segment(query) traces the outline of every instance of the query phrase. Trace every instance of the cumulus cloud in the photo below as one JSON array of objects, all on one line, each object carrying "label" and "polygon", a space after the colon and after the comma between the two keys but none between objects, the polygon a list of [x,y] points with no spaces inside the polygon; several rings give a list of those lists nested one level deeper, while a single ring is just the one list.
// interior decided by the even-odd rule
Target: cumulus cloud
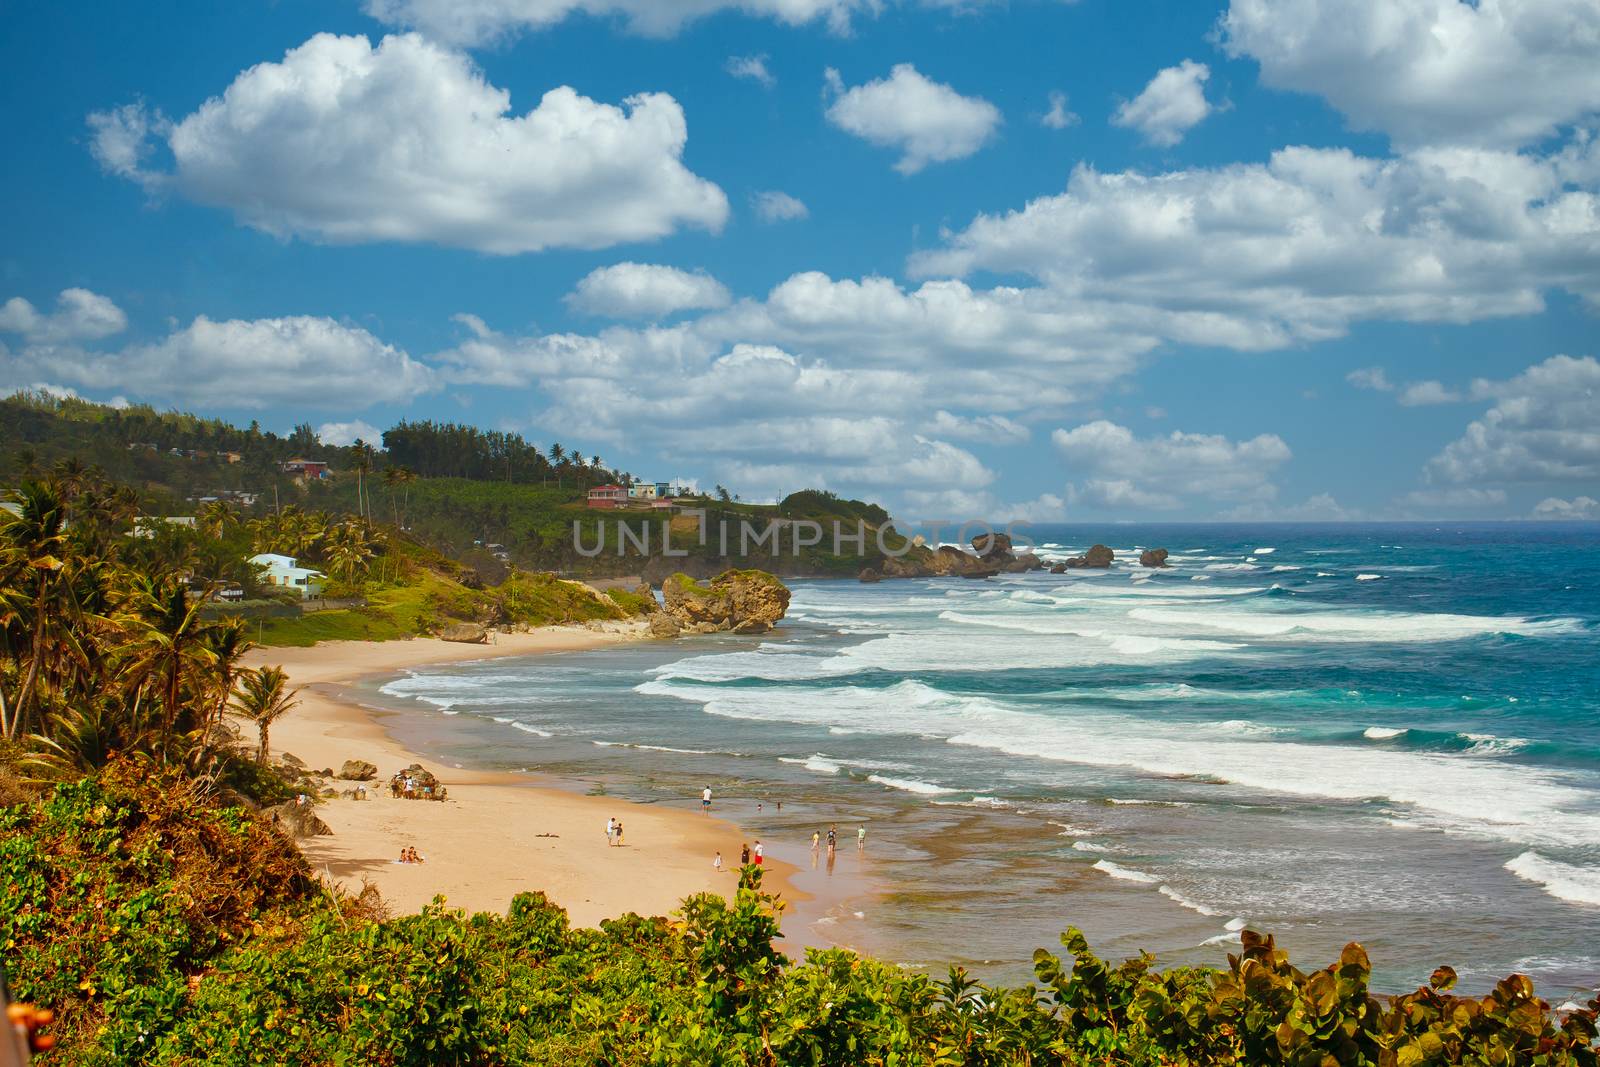
[{"label": "cumulus cloud", "polygon": [[1067,95],[1059,91],[1051,91],[1048,96],[1049,108],[1040,118],[1040,123],[1047,128],[1057,130],[1065,129],[1078,124],[1080,117],[1069,109]]},{"label": "cumulus cloud", "polygon": [[0,332],[20,334],[26,341],[38,343],[58,343],[101,339],[123,331],[127,325],[126,315],[111,299],[82,288],[68,288],[59,293],[54,311],[47,313],[38,310],[25,298],[13,297],[0,307]]},{"label": "cumulus cloud", "polygon": [[215,321],[202,316],[158,342],[128,346],[116,352],[93,352],[71,345],[31,345],[9,359],[11,375],[30,374],[83,389],[127,391],[140,397],[224,409],[256,409],[281,405],[296,408],[342,408],[408,401],[435,386],[433,370],[364,330],[329,319],[303,316],[267,319]]},{"label": "cumulus cloud", "polygon": [[[318,34],[274,63],[262,63],[241,73],[224,92],[175,124],[155,124],[138,106],[90,115],[96,157],[113,173],[160,184],[190,199],[230,210],[245,224],[274,235],[344,243],[383,241],[428,242],[498,254],[514,254],[554,247],[594,248],[659,238],[685,227],[719,230],[729,213],[726,197],[716,185],[693,174],[681,163],[688,127],[679,103],[666,93],[638,93],[617,106],[594,101],[567,87],[551,89],[530,112],[514,113],[509,92],[492,86],[468,57],[412,34],[386,37],[375,49],[365,37]],[[159,131],[174,159],[171,172],[144,171],[130,143]]]},{"label": "cumulus cloud", "polygon": [[1160,70],[1138,96],[1124,103],[1112,116],[1112,125],[1137,129],[1150,144],[1162,147],[1172,147],[1180,142],[1189,129],[1201,122],[1213,109],[1204,96],[1204,84],[1211,74],[1207,65],[1185,59],[1181,64]]},{"label": "cumulus cloud", "polygon": [[1424,406],[1456,403],[1465,399],[1461,393],[1451,389],[1436,380],[1425,380],[1407,384],[1399,393],[1398,402],[1403,406]]},{"label": "cumulus cloud", "polygon": [[1600,500],[1587,496],[1579,496],[1569,500],[1552,497],[1540,501],[1533,510],[1533,517],[1538,519],[1559,520],[1585,520],[1600,519]]},{"label": "cumulus cloud", "polygon": [[1394,159],[1366,159],[1346,149],[1286,148],[1265,162],[1147,174],[1075,168],[1064,193],[1036,198],[1021,209],[998,215],[981,214],[939,248],[913,255],[909,267],[915,276],[962,276],[977,271],[1030,275],[1065,296],[1127,303],[1173,316],[1159,325],[1172,341],[1260,350],[1340,336],[1354,321],[1463,322],[1542,311],[1544,290],[1559,287],[1600,302],[1600,195],[1568,184],[1563,161],[1472,150],[1440,150]]},{"label": "cumulus cloud", "polygon": [[1069,499],[1110,509],[1176,510],[1195,500],[1207,506],[1222,502],[1255,502],[1272,500],[1278,492],[1271,479],[1275,469],[1292,458],[1288,445],[1274,433],[1236,442],[1221,435],[1175,432],[1163,437],[1138,438],[1130,429],[1103,419],[1070,429],[1055,429],[1051,439],[1075,481],[1069,485]]},{"label": "cumulus cloud", "polygon": [[1468,425],[1464,433],[1428,462],[1425,473],[1430,481],[1447,483],[1600,482],[1600,363],[1594,358],[1559,355],[1532,366],[1516,377],[1503,381],[1478,380],[1473,383],[1473,396],[1494,401],[1486,413]]},{"label": "cumulus cloud", "polygon": [[980,97],[965,97],[949,86],[926,79],[910,62],[893,66],[889,77],[846,88],[838,71],[830,68],[825,72],[829,89],[835,98],[825,113],[830,124],[879,146],[896,149],[902,154],[894,169],[909,176],[934,163],[961,159],[973,155],[991,139],[1002,121],[999,109]]},{"label": "cumulus cloud", "polygon": [[782,191],[771,190],[756,192],[751,199],[757,215],[762,221],[770,223],[774,222],[800,220],[808,217],[809,211],[806,205],[798,199]]},{"label": "cumulus cloud", "polygon": [[768,89],[776,85],[776,79],[767,67],[767,54],[747,56],[728,56],[724,69],[735,78],[755,81]]},{"label": "cumulus cloud", "polygon": [[1382,392],[1392,392],[1395,388],[1394,384],[1388,380],[1385,370],[1381,367],[1358,368],[1346,375],[1347,382],[1359,388]]},{"label": "cumulus cloud", "polygon": [[820,21],[836,32],[848,30],[852,13],[876,11],[877,0],[474,0],[469,4],[456,0],[366,0],[366,12],[386,24],[418,28],[433,38],[460,45],[477,45],[503,40],[522,32],[548,28],[574,15],[621,18],[632,32],[654,36],[670,36],[695,19],[726,11],[769,17],[792,27]]},{"label": "cumulus cloud", "polygon": [[596,269],[579,281],[574,291],[564,299],[570,307],[589,314],[619,318],[660,318],[683,310],[725,307],[731,300],[727,288],[705,272],[691,272],[669,266],[624,262]]},{"label": "cumulus cloud", "polygon": [[1273,87],[1323,96],[1361,129],[1385,131],[1399,145],[1458,144],[1513,147],[1538,141],[1564,126],[1600,112],[1600,17],[1593,0],[1232,0],[1221,22],[1224,45],[1233,57],[1248,56],[1260,63],[1263,82]]},{"label": "cumulus cloud", "polygon": [[1031,436],[1028,427],[1012,419],[999,415],[984,415],[963,417],[941,409],[935,413],[928,425],[930,432],[941,437],[998,444],[1017,444],[1027,441]]},{"label": "cumulus cloud", "polygon": [[347,447],[352,445],[358,440],[375,447],[381,447],[382,431],[364,420],[357,419],[352,421],[324,423],[315,431],[320,442],[326,445],[340,447]]}]

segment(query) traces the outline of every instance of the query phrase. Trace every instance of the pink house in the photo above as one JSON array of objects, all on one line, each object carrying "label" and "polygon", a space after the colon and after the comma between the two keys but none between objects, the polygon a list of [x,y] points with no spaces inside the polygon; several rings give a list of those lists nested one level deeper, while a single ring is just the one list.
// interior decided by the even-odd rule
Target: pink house
[{"label": "pink house", "polygon": [[624,487],[613,484],[608,484],[589,489],[587,496],[587,505],[592,508],[615,508],[627,502],[628,494]]}]

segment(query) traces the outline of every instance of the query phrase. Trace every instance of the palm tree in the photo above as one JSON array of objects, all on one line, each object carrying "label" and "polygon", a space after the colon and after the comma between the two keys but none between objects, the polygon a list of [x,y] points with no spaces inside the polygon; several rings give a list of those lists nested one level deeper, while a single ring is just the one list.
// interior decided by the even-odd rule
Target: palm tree
[{"label": "palm tree", "polygon": [[395,524],[397,528],[404,528],[403,512],[396,502],[396,487],[405,487],[405,500],[408,505],[410,483],[416,479],[415,473],[410,469],[404,466],[392,466],[386,468],[383,473],[383,478],[390,491],[391,501],[394,512]]},{"label": "palm tree", "polygon": [[128,667],[137,685],[151,689],[160,703],[161,731],[158,741],[165,762],[167,751],[185,724],[181,720],[186,698],[198,698],[204,687],[200,681],[212,666],[213,654],[207,643],[208,628],[200,612],[209,595],[191,597],[185,580],[170,575],[141,575],[136,578],[133,610],[128,621],[132,636],[122,649],[128,656]]},{"label": "palm tree", "polygon": [[562,445],[554,443],[550,446],[549,453],[552,464],[557,474],[558,488],[561,487],[561,473],[565,462],[566,452]]},{"label": "palm tree", "polygon": [[228,528],[232,526],[238,521],[238,517],[232,505],[222,499],[206,503],[198,512],[196,525],[203,534],[215,540],[221,540]]},{"label": "palm tree", "polygon": [[26,731],[47,646],[46,631],[52,620],[59,622],[52,595],[65,567],[62,557],[66,555],[66,510],[62,495],[53,484],[29,480],[11,496],[19,506],[17,513],[1,512],[0,541],[5,578],[0,587],[9,590],[7,611],[18,613],[18,622],[24,607],[31,616],[31,635],[26,648],[28,664],[13,700],[8,703],[0,689],[0,733],[12,741]]},{"label": "palm tree", "polygon": [[210,687],[215,695],[206,726],[208,732],[221,723],[229,699],[242,672],[240,661],[245,654],[256,647],[248,638],[248,626],[242,618],[231,617],[206,629],[203,638],[209,658]]},{"label": "palm tree", "polygon": [[280,667],[264,667],[244,672],[240,677],[241,689],[230,706],[255,723],[259,732],[259,742],[257,750],[257,763],[265,765],[269,751],[269,731],[273,722],[298,705],[297,692],[287,691],[288,676]]},{"label": "palm tree", "polygon": [[358,513],[365,518],[368,514],[366,504],[364,490],[365,477],[371,468],[372,450],[363,439],[357,438],[354,442],[354,448],[356,452],[355,468],[358,479]]}]

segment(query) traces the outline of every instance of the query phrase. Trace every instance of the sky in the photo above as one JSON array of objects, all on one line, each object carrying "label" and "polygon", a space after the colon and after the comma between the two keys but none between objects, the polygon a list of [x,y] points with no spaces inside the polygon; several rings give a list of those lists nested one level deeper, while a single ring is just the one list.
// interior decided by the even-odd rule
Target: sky
[{"label": "sky", "polygon": [[1600,519],[1600,0],[237,0],[232,3],[6,5],[0,54],[0,390],[49,389],[107,402],[147,402],[285,430],[307,421],[329,442],[374,439],[401,418],[465,422],[575,449],[643,479],[722,484],[754,501],[813,486],[886,503],[901,520],[1141,520]]}]

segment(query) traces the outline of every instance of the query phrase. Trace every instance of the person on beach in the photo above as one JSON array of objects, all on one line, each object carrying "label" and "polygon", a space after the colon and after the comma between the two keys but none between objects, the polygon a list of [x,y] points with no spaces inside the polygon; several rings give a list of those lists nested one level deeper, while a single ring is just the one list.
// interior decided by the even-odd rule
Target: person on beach
[{"label": "person on beach", "polygon": [[619,819],[615,824],[614,830],[615,842],[617,847],[623,847],[623,825]]},{"label": "person on beach", "polygon": [[811,849],[813,853],[818,852],[820,847],[820,840],[821,836],[819,831],[814,831],[811,840]]},{"label": "person on beach", "polygon": [[830,826],[827,836],[827,846],[830,854],[834,852],[837,844],[837,831],[836,824]]},{"label": "person on beach", "polygon": [[753,854],[753,862],[758,866],[763,865],[764,855],[764,847],[759,839],[754,843]]},{"label": "person on beach", "polygon": [[751,851],[747,843],[742,843],[740,857],[740,861],[741,867],[748,866],[751,861]]},{"label": "person on beach", "polygon": [[712,798],[712,792],[711,788],[708,784],[703,790],[702,795],[702,809],[703,813],[708,813],[711,806]]},{"label": "person on beach", "polygon": [[714,871],[719,874],[722,872],[723,866],[722,857],[720,851],[717,851],[714,856],[713,865]]},{"label": "person on beach", "polygon": [[863,823],[858,826],[857,839],[858,851],[863,851],[866,838],[866,831]]},{"label": "person on beach", "polygon": [[607,820],[605,833],[608,847],[612,847],[615,828],[616,819],[613,817]]}]

